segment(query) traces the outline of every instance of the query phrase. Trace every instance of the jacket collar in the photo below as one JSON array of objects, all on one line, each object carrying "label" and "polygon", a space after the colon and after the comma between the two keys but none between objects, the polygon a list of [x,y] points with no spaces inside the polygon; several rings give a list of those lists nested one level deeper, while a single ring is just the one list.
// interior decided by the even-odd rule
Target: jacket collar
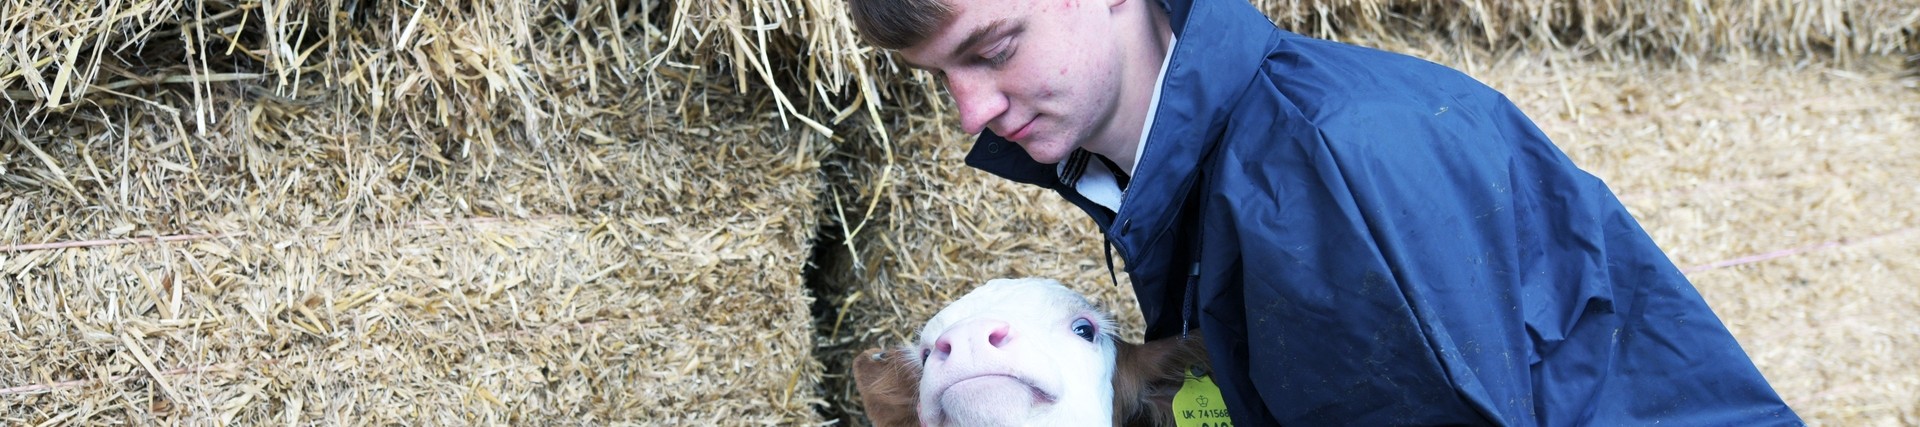
[{"label": "jacket collar", "polygon": [[1265,61],[1267,46],[1276,30],[1270,20],[1246,2],[1227,0],[1169,0],[1169,18],[1181,41],[1175,46],[1152,129],[1136,166],[1137,176],[1110,233],[1129,262],[1171,228],[1199,172],[1202,159],[1218,143],[1233,108]]},{"label": "jacket collar", "polygon": [[1048,164],[1043,164],[1036,161],[1019,145],[996,134],[989,130],[985,130],[979,136],[965,158],[965,162],[968,166],[988,172],[1016,182],[1051,188],[1059,187],[1055,166]]}]

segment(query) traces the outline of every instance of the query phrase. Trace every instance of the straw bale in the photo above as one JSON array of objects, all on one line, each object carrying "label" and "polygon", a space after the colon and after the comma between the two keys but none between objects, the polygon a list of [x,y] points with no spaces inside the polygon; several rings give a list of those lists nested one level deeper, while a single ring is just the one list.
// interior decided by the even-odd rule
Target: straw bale
[{"label": "straw bale", "polygon": [[[356,231],[261,235],[155,248],[125,246],[49,251],[46,256],[8,260],[6,270],[21,286],[9,289],[7,368],[1,370],[7,424],[28,425],[55,418],[77,423],[125,422],[387,424],[522,424],[534,421],[796,421],[811,415],[804,403],[780,398],[806,361],[807,336],[778,332],[796,326],[776,309],[796,294],[798,286],[756,273],[736,278],[647,255],[619,243],[607,224],[560,219]],[[739,314],[703,309],[707,302],[766,308]],[[692,281],[660,276],[661,271],[686,270]],[[760,349],[785,350],[786,355],[754,355]]]},{"label": "straw bale", "polygon": [[1646,2],[1611,0],[1505,0],[1501,1],[1369,0],[1252,0],[1280,26],[1302,33],[1330,39],[1355,39],[1423,30],[1449,34],[1453,41],[1499,47],[1564,48],[1595,51],[1605,57],[1617,53],[1655,53],[1688,61],[1754,54],[1800,57],[1830,53],[1844,59],[1920,50],[1920,0],[1758,2],[1730,0]]},{"label": "straw bale", "polygon": [[770,102],[754,108],[772,112],[783,130],[802,129],[830,135],[830,123],[872,104],[867,50],[859,46],[839,0],[612,1],[594,2],[487,0],[391,3],[326,0],[170,0],[146,1],[8,0],[0,11],[0,86],[7,102],[20,109],[8,120],[33,121],[92,103],[113,102],[129,87],[188,85],[195,103],[190,122],[196,132],[206,132],[210,116],[200,108],[210,82],[249,81],[262,96],[313,100],[331,95],[347,97],[378,119],[415,107],[432,109],[449,133],[470,140],[468,148],[490,149],[498,141],[487,132],[493,126],[513,126],[513,136],[534,143],[582,136],[555,115],[576,105],[555,104],[552,92],[589,91],[589,98],[646,80],[719,78],[740,95]]},{"label": "straw bale", "polygon": [[[189,240],[0,252],[0,333],[6,336],[0,387],[0,420],[6,424],[123,422],[384,424],[423,422],[434,424],[610,423],[804,424],[818,421],[811,329],[802,277],[821,181],[812,170],[791,165],[814,156],[802,141],[750,126],[681,128],[677,117],[633,115],[623,128],[602,128],[618,142],[507,149],[500,156],[518,165],[487,171],[466,163],[425,168],[426,156],[409,144],[372,141],[333,144],[310,135],[257,144],[171,139],[172,128],[134,117],[53,155],[56,162],[106,178],[78,181],[82,201],[39,179],[49,174],[37,163],[11,166],[0,218],[5,245],[187,235]],[[543,153],[565,162],[536,163]]]},{"label": "straw bale", "polygon": [[655,2],[271,2],[207,0],[139,3],[9,2],[0,15],[6,38],[0,77],[7,104],[0,122],[0,373],[0,424],[625,424],[810,424],[822,422],[804,271],[825,187],[817,165],[830,143],[821,134],[780,122],[798,113],[774,108],[765,87],[795,84],[797,74],[776,73],[750,88],[731,73],[744,45],[697,42],[712,28],[762,32],[703,20],[740,17],[666,12]]},{"label": "straw bale", "polygon": [[[0,420],[7,424],[133,422],[522,424],[531,421],[599,424],[609,422],[756,424],[817,423],[811,331],[801,273],[810,245],[820,178],[804,165],[812,155],[802,140],[747,126],[682,128],[677,117],[646,118],[636,112],[624,128],[602,128],[618,142],[503,150],[509,166],[486,172],[470,164],[436,165],[411,144],[373,141],[330,142],[308,135],[252,144],[173,139],[172,128],[143,115],[115,119],[125,127],[92,131],[87,140],[65,145],[43,138],[55,162],[100,178],[76,180],[82,200],[46,181],[49,171],[37,162],[10,165],[0,219],[4,245],[186,235],[190,240],[0,252],[0,329],[7,337],[0,383]],[[541,163],[542,154],[565,161]]]},{"label": "straw bale", "polygon": [[[11,48],[0,59],[0,86],[8,102],[27,105],[25,119],[107,98],[128,87],[189,84],[200,103],[207,82],[257,81],[273,95],[298,98],[314,88],[302,79],[325,73],[324,81],[358,89],[340,94],[359,97],[376,116],[402,103],[434,101],[451,131],[487,149],[494,141],[478,130],[485,124],[514,124],[521,138],[537,142],[576,136],[571,128],[549,117],[567,106],[547,103],[541,92],[583,73],[561,71],[616,69],[605,78],[584,72],[588,90],[670,74],[727,77],[738,92],[764,98],[784,129],[807,129],[830,135],[845,118],[864,113],[878,125],[882,97],[923,96],[914,84],[899,84],[904,70],[884,55],[861,45],[844,12],[844,0],[771,0],[576,2],[483,0],[385,4],[334,1],[180,0],[94,2],[13,0],[0,15],[0,41]],[[1797,58],[1822,55],[1849,58],[1920,51],[1920,0],[1836,0],[1789,2],[1631,2],[1588,0],[1454,1],[1419,0],[1252,1],[1283,27],[1324,38],[1355,40],[1417,32],[1444,34],[1452,40],[1502,49],[1562,47],[1590,50],[1604,56],[1656,53],[1689,61],[1755,53]],[[191,123],[204,133],[208,116],[196,109]],[[568,61],[544,61],[558,51],[579,54]],[[394,74],[394,67],[425,72]],[[449,95],[470,101],[450,104]]]}]

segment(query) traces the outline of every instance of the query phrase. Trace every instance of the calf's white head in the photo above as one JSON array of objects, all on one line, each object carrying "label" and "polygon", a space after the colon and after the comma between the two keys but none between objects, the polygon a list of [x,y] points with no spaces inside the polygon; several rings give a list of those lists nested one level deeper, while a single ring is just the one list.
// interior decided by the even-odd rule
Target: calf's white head
[{"label": "calf's white head", "polygon": [[1112,417],[1115,346],[1108,317],[1079,294],[1050,279],[1003,279],[993,280],[947,306],[926,323],[915,345],[893,355],[908,357],[909,369],[918,368],[917,407],[919,425],[931,426],[1080,425],[1105,422]]},{"label": "calf's white head", "polygon": [[1101,425],[1171,425],[1170,403],[1188,367],[1204,364],[1206,356],[1199,339],[1170,338],[1142,344],[1125,343],[1113,337],[1111,318],[1084,297],[1051,279],[994,279],[947,306],[925,324],[914,345],[902,349],[870,350],[854,359],[854,377],[868,415],[876,426],[922,426]]}]

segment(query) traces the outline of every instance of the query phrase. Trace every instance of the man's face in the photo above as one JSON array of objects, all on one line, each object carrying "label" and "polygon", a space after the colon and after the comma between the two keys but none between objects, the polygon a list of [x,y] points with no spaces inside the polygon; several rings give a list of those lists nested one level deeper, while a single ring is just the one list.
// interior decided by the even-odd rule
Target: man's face
[{"label": "man's face", "polygon": [[1107,133],[1120,97],[1122,53],[1117,43],[1111,7],[1117,0],[947,0],[953,11],[953,19],[922,44],[898,51],[909,64],[938,73],[959,109],[963,131],[976,134],[986,129],[1021,145],[1037,162],[1056,163],[1091,139]]}]

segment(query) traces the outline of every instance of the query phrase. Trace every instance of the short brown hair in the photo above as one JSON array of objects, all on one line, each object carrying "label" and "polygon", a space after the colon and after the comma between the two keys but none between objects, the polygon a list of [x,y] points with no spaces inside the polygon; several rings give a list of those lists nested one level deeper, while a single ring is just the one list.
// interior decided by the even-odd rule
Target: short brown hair
[{"label": "short brown hair", "polygon": [[897,50],[914,46],[925,41],[951,18],[952,10],[943,0],[848,0],[850,18],[864,39],[869,43],[885,49]]}]

